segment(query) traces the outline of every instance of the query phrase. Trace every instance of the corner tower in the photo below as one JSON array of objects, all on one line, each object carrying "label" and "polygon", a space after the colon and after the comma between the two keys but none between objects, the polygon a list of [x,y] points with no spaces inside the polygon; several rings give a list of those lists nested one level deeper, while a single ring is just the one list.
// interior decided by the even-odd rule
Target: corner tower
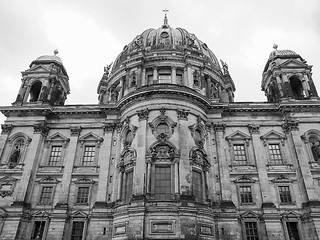
[{"label": "corner tower", "polygon": [[316,89],[312,79],[312,66],[307,64],[307,62],[298,54],[291,50],[278,50],[278,47],[275,43],[274,47],[274,51],[270,53],[270,55],[263,72],[262,82],[261,87],[267,97],[268,102],[277,102],[290,99],[300,100],[304,99],[308,99],[312,97],[318,97]]},{"label": "corner tower", "polygon": [[57,55],[59,51],[55,50],[53,55],[46,55],[39,57],[30,64],[29,69],[22,72],[22,83],[18,94],[16,100],[12,105],[38,104],[39,105],[43,104],[56,105],[64,105],[67,95],[70,91],[69,82],[69,78],[60,58]]}]

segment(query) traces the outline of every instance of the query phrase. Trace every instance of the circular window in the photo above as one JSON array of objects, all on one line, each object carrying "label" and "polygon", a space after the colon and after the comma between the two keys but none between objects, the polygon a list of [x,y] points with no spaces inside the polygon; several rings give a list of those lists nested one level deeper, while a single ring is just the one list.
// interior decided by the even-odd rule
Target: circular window
[{"label": "circular window", "polygon": [[157,127],[157,132],[158,134],[162,134],[163,133],[168,135],[170,133],[169,128],[169,126],[165,123],[160,123]]},{"label": "circular window", "polygon": [[164,32],[166,31],[163,32],[159,35],[163,38],[168,38],[169,36],[168,32]]}]

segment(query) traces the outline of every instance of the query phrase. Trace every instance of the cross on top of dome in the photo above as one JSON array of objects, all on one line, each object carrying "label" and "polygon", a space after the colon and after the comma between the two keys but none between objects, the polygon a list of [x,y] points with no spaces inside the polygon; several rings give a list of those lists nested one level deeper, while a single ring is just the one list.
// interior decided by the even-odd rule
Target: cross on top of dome
[{"label": "cross on top of dome", "polygon": [[170,11],[165,8],[163,11],[164,13],[165,11],[164,24],[165,25],[167,26],[168,25],[167,12]]}]

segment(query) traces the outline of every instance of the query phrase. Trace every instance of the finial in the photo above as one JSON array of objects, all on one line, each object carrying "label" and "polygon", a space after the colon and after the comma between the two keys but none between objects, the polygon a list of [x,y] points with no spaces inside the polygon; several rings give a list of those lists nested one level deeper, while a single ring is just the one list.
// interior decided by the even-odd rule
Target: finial
[{"label": "finial", "polygon": [[163,11],[164,13],[165,11],[164,24],[164,25],[168,25],[167,12],[170,11],[165,8]]},{"label": "finial", "polygon": [[54,55],[57,55],[59,52],[56,48],[54,51]]},{"label": "finial", "polygon": [[278,44],[274,43],[273,47],[276,51],[278,47]]}]

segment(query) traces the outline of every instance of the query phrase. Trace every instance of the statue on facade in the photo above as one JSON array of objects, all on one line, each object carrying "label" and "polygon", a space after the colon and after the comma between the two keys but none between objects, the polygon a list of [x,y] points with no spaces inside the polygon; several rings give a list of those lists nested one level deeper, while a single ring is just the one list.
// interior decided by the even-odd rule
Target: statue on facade
[{"label": "statue on facade", "polygon": [[12,153],[9,160],[9,168],[13,168],[18,164],[20,156],[20,150],[18,146],[17,145],[15,149]]},{"label": "statue on facade", "polygon": [[111,66],[113,62],[108,65],[104,67],[104,71],[103,78],[106,78],[107,80],[109,73],[109,72],[111,68]]},{"label": "statue on facade", "polygon": [[229,74],[228,68],[228,64],[225,62],[221,60],[220,59],[221,65],[222,65],[224,74]]},{"label": "statue on facade", "polygon": [[218,98],[218,89],[216,85],[217,84],[215,84],[212,82],[211,81],[210,88],[210,98]]},{"label": "statue on facade", "polygon": [[316,161],[320,160],[320,141],[315,141],[317,142],[313,142],[311,148],[312,153],[315,161]]}]

